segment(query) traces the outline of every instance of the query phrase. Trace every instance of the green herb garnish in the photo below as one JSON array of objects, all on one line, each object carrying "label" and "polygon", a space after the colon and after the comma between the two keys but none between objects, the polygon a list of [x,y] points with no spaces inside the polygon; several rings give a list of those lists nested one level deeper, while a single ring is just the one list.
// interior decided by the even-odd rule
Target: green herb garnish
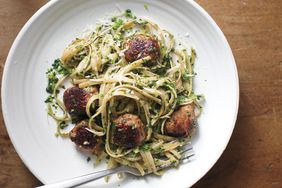
[{"label": "green herb garnish", "polygon": [[182,80],[185,81],[189,81],[190,79],[190,75],[188,71],[185,71],[183,75],[182,73]]},{"label": "green herb garnish", "polygon": [[51,94],[53,94],[54,90],[55,87],[59,79],[58,80],[57,75],[55,71],[54,71],[48,74],[48,85],[46,89],[47,92]]},{"label": "green herb garnish", "polygon": [[52,65],[52,68],[49,68],[46,73],[47,75],[48,80],[48,84],[46,90],[48,93],[53,94],[54,90],[55,87],[59,80],[58,77],[58,75],[66,75],[70,74],[70,71],[62,66],[61,63],[60,59],[56,59]]},{"label": "green herb garnish", "polygon": [[49,95],[45,101],[45,103],[52,103],[54,98],[54,97],[50,95],[50,97]]},{"label": "green herb garnish", "polygon": [[155,149],[156,152],[161,153],[165,151],[166,150],[162,147],[158,147],[160,148]]},{"label": "green herb garnish", "polygon": [[116,62],[117,61],[113,59],[112,61],[111,59],[111,64],[115,64]]},{"label": "green herb garnish", "polygon": [[63,129],[69,125],[65,123],[67,122],[63,121],[62,122],[61,121],[59,125],[60,129]]},{"label": "green herb garnish", "polygon": [[148,4],[146,2],[144,5],[145,10],[148,10],[149,8]]},{"label": "green herb garnish", "polygon": [[163,57],[164,62],[169,62],[173,59],[172,58],[169,53],[167,54],[165,54],[164,59]]},{"label": "green herb garnish", "polygon": [[182,104],[186,102],[188,98],[185,96],[181,95],[177,97],[177,104]]},{"label": "green herb garnish", "polygon": [[111,21],[114,22],[117,20],[117,17],[115,16],[111,18]]},{"label": "green herb garnish", "polygon": [[117,19],[114,23],[112,27],[115,31],[116,30],[125,22],[121,19]]},{"label": "green herb garnish", "polygon": [[58,74],[62,75],[66,75],[70,74],[70,71],[64,67],[62,65],[60,59],[56,59],[52,65],[53,69],[57,71]]},{"label": "green herb garnish", "polygon": [[126,9],[124,14],[126,18],[135,18],[137,17],[133,15],[131,10],[130,9]]},{"label": "green herb garnish", "polygon": [[91,158],[89,157],[87,157],[87,162],[90,162],[91,160]]},{"label": "green herb garnish", "polygon": [[139,150],[143,151],[147,151],[151,150],[151,148],[150,144],[145,144],[139,148],[141,149]]}]

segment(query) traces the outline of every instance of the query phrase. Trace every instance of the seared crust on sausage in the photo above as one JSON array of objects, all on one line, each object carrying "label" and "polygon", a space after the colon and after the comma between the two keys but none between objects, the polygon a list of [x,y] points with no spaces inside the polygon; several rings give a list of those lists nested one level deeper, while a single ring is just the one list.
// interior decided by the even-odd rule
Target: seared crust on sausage
[{"label": "seared crust on sausage", "polygon": [[131,39],[128,39],[125,46],[128,49],[124,52],[126,61],[130,63],[142,58],[149,56],[151,57],[151,61],[156,61],[160,56],[160,48],[158,42],[154,39],[145,35],[141,34],[133,36]]},{"label": "seared crust on sausage", "polygon": [[86,129],[86,128],[90,128],[89,127],[88,121],[87,121],[84,120],[79,123],[71,130],[69,134],[71,141],[73,141],[80,150],[86,152],[92,153],[96,155],[98,155],[101,151],[102,145],[102,141],[101,137],[96,136],[91,132]]},{"label": "seared crust on sausage", "polygon": [[85,116],[86,114],[86,105],[91,96],[99,90],[95,87],[90,91],[92,92],[87,91],[84,89],[75,86],[70,88],[69,88],[64,92],[63,99],[66,109],[72,117],[73,116]]},{"label": "seared crust on sausage", "polygon": [[190,134],[195,117],[194,106],[195,105],[189,104],[188,105],[182,106],[172,114],[171,118],[166,121],[164,129],[166,134],[170,136],[177,137],[186,137]]},{"label": "seared crust on sausage", "polygon": [[113,120],[112,131],[112,137],[111,142],[116,145],[121,147],[130,148],[138,146],[142,144],[146,137],[144,126],[141,120],[137,115],[129,114],[125,114],[120,116]]}]

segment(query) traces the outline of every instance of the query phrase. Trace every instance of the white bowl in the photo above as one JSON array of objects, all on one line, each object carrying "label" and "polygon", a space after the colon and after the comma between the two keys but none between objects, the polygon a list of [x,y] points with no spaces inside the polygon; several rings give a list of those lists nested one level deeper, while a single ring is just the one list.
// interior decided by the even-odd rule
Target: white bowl
[{"label": "white bowl", "polygon": [[[18,35],[9,53],[5,67],[2,85],[2,107],[6,126],[13,144],[21,158],[33,174],[44,183],[50,183],[104,169],[105,165],[95,167],[86,161],[86,156],[77,151],[72,143],[68,140],[55,137],[56,126],[53,121],[47,118],[45,99],[47,95],[45,91],[47,83],[45,72],[54,60],[60,56],[65,46],[85,29],[87,25],[95,25],[98,19],[102,18],[108,13],[114,12],[118,9],[130,9],[138,16],[147,18],[157,23],[162,27],[170,31],[178,38],[184,41],[187,45],[195,48],[198,56],[195,68],[197,75],[195,79],[195,93],[203,93],[206,98],[204,105],[203,112],[198,121],[199,127],[192,144],[196,155],[192,161],[183,165],[178,169],[172,169],[166,172],[162,177],[148,176],[141,178],[135,178],[127,175],[122,181],[114,177],[107,184],[103,179],[83,186],[110,187],[119,185],[123,187],[183,187],[191,186],[201,178],[216,162],[226,147],[234,127],[237,115],[239,96],[239,87],[236,66],[232,53],[227,41],[219,28],[209,15],[197,4],[193,1],[177,0],[173,1],[165,0],[160,1],[138,0],[133,1],[127,0],[116,1],[112,0],[53,0],[42,7],[27,23]],[[143,7],[145,3],[149,5],[149,11]]]}]

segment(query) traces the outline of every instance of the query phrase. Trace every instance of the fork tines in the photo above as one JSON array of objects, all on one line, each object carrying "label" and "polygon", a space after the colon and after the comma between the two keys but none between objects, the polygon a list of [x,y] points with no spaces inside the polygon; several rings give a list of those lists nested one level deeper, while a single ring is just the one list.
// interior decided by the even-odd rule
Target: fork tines
[{"label": "fork tines", "polygon": [[[195,155],[193,151],[193,150],[192,146],[191,148],[186,148],[181,151],[180,150],[180,154],[182,154],[182,156],[179,160],[179,164],[180,163],[188,162],[190,158],[194,156]],[[160,170],[175,166],[175,164],[173,163],[168,165],[163,165],[158,168],[158,170]]]}]

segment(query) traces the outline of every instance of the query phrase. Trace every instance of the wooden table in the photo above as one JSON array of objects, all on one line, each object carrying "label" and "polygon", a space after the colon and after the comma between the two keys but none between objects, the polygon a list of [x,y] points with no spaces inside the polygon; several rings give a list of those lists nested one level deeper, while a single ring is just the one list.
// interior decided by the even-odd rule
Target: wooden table
[{"label": "wooden table", "polygon": [[[282,105],[282,0],[208,0],[198,0],[197,2],[205,8],[216,21],[225,34],[232,48],[236,61],[239,73],[240,83],[240,105],[237,123],[233,135],[227,148],[220,159],[210,171],[194,186],[195,188],[206,187],[222,188],[226,187],[231,188],[243,187],[254,188],[281,188],[282,184]],[[24,24],[47,0],[0,0],[0,70],[2,75],[4,64],[10,47],[14,39],[21,28]],[[3,118],[1,114],[0,139],[0,187],[33,187],[41,184],[29,171],[24,165],[13,148],[4,125]]]}]

